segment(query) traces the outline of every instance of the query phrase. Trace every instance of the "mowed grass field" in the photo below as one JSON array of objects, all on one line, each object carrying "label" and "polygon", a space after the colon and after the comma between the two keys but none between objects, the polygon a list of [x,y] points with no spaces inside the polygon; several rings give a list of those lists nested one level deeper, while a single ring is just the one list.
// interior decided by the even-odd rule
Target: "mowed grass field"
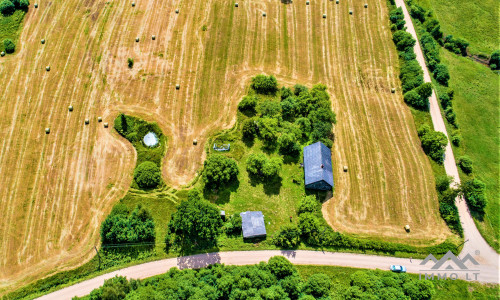
[{"label": "mowed grass field", "polygon": [[[372,1],[366,9],[360,1],[342,1],[339,5],[327,0],[285,5],[277,1],[239,1],[239,8],[234,8],[234,2],[224,0],[177,2],[154,0],[136,1],[136,8],[123,1],[58,0],[50,1],[41,0],[38,9],[29,9],[18,45],[19,53],[0,59],[0,166],[0,212],[0,290],[10,290],[39,278],[83,263],[94,255],[93,247],[99,243],[99,224],[130,186],[136,154],[132,146],[110,128],[106,129],[97,120],[98,115],[111,124],[120,111],[157,122],[170,140],[163,166],[163,177],[170,186],[177,187],[188,184],[204,161],[203,144],[212,133],[232,126],[236,118],[236,106],[253,76],[262,72],[276,75],[281,83],[310,85],[320,82],[328,85],[337,119],[333,156],[335,183],[334,196],[323,205],[325,217],[334,229],[353,234],[405,242],[408,238],[402,227],[408,223],[412,229],[412,237],[424,243],[437,243],[451,234],[440,217],[430,162],[421,149],[410,110],[403,103],[401,93],[390,94],[391,88],[400,86],[397,74],[398,61],[388,26],[387,6],[384,0]],[[132,70],[126,66],[129,56],[136,62]],[[342,172],[343,165],[349,166],[349,173]],[[50,127],[52,133],[45,135],[45,127]],[[68,105],[74,105],[74,112],[68,112]],[[90,125],[83,125],[86,118],[90,119]],[[196,137],[199,146],[191,145]]]}]

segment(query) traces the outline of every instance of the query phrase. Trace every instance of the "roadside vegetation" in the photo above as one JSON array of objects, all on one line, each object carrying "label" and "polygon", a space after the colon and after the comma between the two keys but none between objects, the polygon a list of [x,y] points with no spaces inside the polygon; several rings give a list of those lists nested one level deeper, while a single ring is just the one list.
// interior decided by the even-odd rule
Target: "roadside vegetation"
[{"label": "roadside vegetation", "polygon": [[10,54],[14,53],[16,49],[16,44],[18,40],[22,22],[30,4],[28,0],[0,0],[0,51],[5,53]]},{"label": "roadside vegetation", "polygon": [[391,273],[387,271],[334,267],[312,266],[295,266],[282,256],[274,256],[267,263],[263,262],[257,265],[243,266],[227,266],[218,264],[197,270],[172,268],[167,273],[142,280],[134,280],[119,276],[106,280],[103,286],[92,291],[90,295],[76,299],[191,299],[281,299],[393,299],[448,299],[453,296],[465,299],[495,297],[496,288],[492,286],[484,286],[459,280],[443,280],[437,281],[419,280],[417,275]]},{"label": "roadside vegetation", "polygon": [[[438,96],[444,118],[447,122],[447,128],[459,168],[462,185],[461,190],[480,231],[489,244],[498,251],[499,247],[499,232],[495,229],[500,226],[499,217],[498,178],[499,174],[498,163],[498,152],[499,142],[497,129],[499,97],[498,90],[498,75],[476,61],[461,57],[469,55],[475,49],[488,46],[492,39],[498,40],[498,35],[487,34],[478,41],[482,27],[475,27],[474,45],[461,38],[443,34],[438,18],[448,19],[450,10],[442,11],[438,3],[431,4],[424,0],[413,0],[407,2],[421,42],[427,66],[433,75],[433,85]],[[498,13],[495,5],[487,1],[486,2],[465,4],[481,10],[485,10],[489,6],[490,10],[483,12],[485,16]],[[489,60],[481,61],[494,70],[498,69],[500,53],[497,49],[491,55]],[[461,36],[469,36],[469,30],[459,25],[453,28]],[[486,24],[495,18],[485,17],[480,20],[473,18],[475,23]],[[452,5],[453,9],[465,3]],[[470,22],[461,20],[458,24]],[[435,9],[440,13],[434,13],[431,8]],[[499,31],[496,26],[492,31]],[[448,24],[442,26],[447,28]]]}]

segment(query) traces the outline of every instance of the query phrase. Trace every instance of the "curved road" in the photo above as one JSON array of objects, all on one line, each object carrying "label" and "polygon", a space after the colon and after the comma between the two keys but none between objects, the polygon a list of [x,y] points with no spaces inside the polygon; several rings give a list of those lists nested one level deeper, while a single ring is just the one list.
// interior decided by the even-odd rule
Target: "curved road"
[{"label": "curved road", "polygon": [[[211,253],[161,260],[147,263],[126,268],[102,275],[62,289],[44,296],[38,299],[70,299],[74,296],[83,296],[88,294],[94,289],[102,285],[106,279],[119,275],[131,278],[141,279],[165,273],[172,267],[185,268],[199,268],[218,263],[223,263],[229,265],[243,265],[256,264],[262,261],[267,261],[271,256],[282,255],[288,258],[293,264],[325,265],[387,270],[391,264],[398,264],[406,266],[409,273],[426,273],[421,270],[428,270],[434,265],[431,261],[421,267],[421,260],[377,256],[369,255],[297,250],[299,251],[288,251],[270,250],[268,251],[244,251]],[[468,254],[478,261],[479,266],[475,266],[470,263],[465,263],[471,272],[457,271],[458,277],[464,279],[473,279],[485,283],[499,283],[499,262],[500,256],[486,242],[479,233],[463,199],[457,198],[456,202],[464,231],[465,245],[459,256],[461,258]],[[431,80],[415,30],[403,0],[396,0],[396,5],[403,8],[407,29],[416,39],[415,52],[419,63],[424,71],[424,81],[429,83]],[[430,99],[430,112],[435,130],[440,131],[448,136],[434,90]],[[460,183],[458,172],[451,146],[446,147],[444,166],[447,174],[453,177],[456,184]],[[437,271],[426,271],[429,273]]]}]

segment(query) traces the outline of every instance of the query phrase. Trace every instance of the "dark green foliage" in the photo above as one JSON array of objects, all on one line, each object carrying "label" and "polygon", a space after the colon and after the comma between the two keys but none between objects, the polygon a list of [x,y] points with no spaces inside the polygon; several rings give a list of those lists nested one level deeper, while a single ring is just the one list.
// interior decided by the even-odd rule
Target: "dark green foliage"
[{"label": "dark green foliage", "polygon": [[2,0],[0,3],[0,13],[5,16],[7,16],[12,15],[15,11],[16,8],[14,4],[9,0]]},{"label": "dark green foliage", "polygon": [[423,84],[423,70],[415,59],[408,61],[403,61],[401,66],[400,73],[400,77],[402,84],[403,92],[405,93]]},{"label": "dark green foliage", "polygon": [[101,225],[101,240],[103,245],[111,244],[136,243],[155,243],[155,225],[151,214],[145,209],[140,206],[138,206],[130,215],[121,208],[113,211],[112,212]]},{"label": "dark green foliage", "polygon": [[282,256],[274,256],[269,259],[268,263],[268,267],[270,271],[278,280],[283,279],[296,273],[297,271],[293,264],[284,257]]},{"label": "dark green foliage", "polygon": [[420,300],[427,300],[432,298],[432,297],[435,293],[435,289],[433,283],[429,281],[425,280],[418,280],[416,281],[406,282],[403,286],[406,295],[407,295],[413,300],[413,299]]},{"label": "dark green foliage", "polygon": [[282,227],[281,226],[279,233],[275,235],[272,241],[274,245],[284,248],[289,249],[293,249],[299,246],[301,241],[300,238],[300,231],[298,227],[294,225],[286,225]]},{"label": "dark green foliage", "polygon": [[134,59],[132,58],[128,58],[127,61],[128,68],[132,69],[134,65]]},{"label": "dark green foliage", "polygon": [[19,3],[19,9],[24,10],[26,11],[28,8],[30,4],[29,0],[20,0]]},{"label": "dark green foliage", "polygon": [[148,189],[157,187],[161,182],[161,172],[159,167],[154,163],[149,161],[145,161],[138,166],[134,171],[134,179],[140,188]]},{"label": "dark green foliage", "polygon": [[280,118],[278,117],[281,116],[281,104],[275,101],[265,100],[260,103],[258,109],[259,112],[262,117],[276,118]]},{"label": "dark green foliage", "polygon": [[437,177],[436,178],[436,188],[438,192],[443,192],[449,189],[451,183],[453,179],[453,177],[445,175]]},{"label": "dark green foliage", "polygon": [[318,219],[314,214],[310,213],[303,213],[299,215],[299,224],[298,226],[301,232],[301,235],[309,245],[318,245],[320,241],[319,240],[319,233],[320,223]]},{"label": "dark green foliage", "polygon": [[255,96],[245,96],[240,102],[238,105],[238,109],[243,112],[254,113],[255,113],[256,106],[258,101],[258,98]]},{"label": "dark green foliage", "polygon": [[257,132],[257,127],[256,120],[253,118],[251,118],[244,121],[242,127],[242,135],[244,139],[250,139],[250,140],[254,138]]},{"label": "dark green foliage", "polygon": [[452,105],[452,99],[447,95],[449,94],[443,94],[439,96],[440,101],[443,108],[444,109],[445,109]]},{"label": "dark green foliage", "polygon": [[235,161],[225,156],[218,154],[212,154],[206,159],[204,163],[203,176],[204,181],[208,186],[219,187],[227,184],[232,181],[236,180],[239,171]]},{"label": "dark green foliage", "polygon": [[424,25],[425,28],[427,32],[428,32],[432,35],[434,39],[439,40],[442,38],[443,34],[441,30],[439,22],[436,19],[432,18],[427,18],[423,25]]},{"label": "dark green foliage", "polygon": [[295,122],[299,127],[302,133],[302,136],[306,138],[310,135],[311,129],[311,122],[308,118],[304,117],[300,117],[302,118],[298,118]]},{"label": "dark green foliage", "polygon": [[428,82],[426,83],[424,83],[414,90],[426,101],[427,102],[428,102],[428,98],[432,95],[432,84]]},{"label": "dark green foliage", "polygon": [[397,30],[401,30],[403,29],[405,24],[404,17],[403,13],[402,8],[398,7],[390,12],[390,21],[395,25]]},{"label": "dark green foliage", "polygon": [[224,230],[227,235],[240,235],[242,231],[242,219],[240,215],[236,213],[237,214],[233,214],[231,217],[230,216],[224,224]]},{"label": "dark green foliage", "polygon": [[433,75],[437,82],[445,86],[448,86],[448,82],[450,78],[449,72],[447,67],[443,64],[437,64],[434,70]]},{"label": "dark green foliage", "polygon": [[436,65],[440,63],[439,48],[439,46],[434,39],[429,33],[425,33],[421,36],[420,40],[423,51],[427,64],[427,65],[431,71],[431,72],[435,70],[436,66]]},{"label": "dark green foliage", "polygon": [[396,45],[396,48],[400,51],[406,51],[406,49],[413,48],[416,42],[415,40],[410,33],[407,32],[402,30],[399,30],[393,33],[393,40]]},{"label": "dark green foliage", "polygon": [[307,281],[303,287],[303,292],[306,294],[311,295],[316,298],[320,298],[325,297],[329,295],[332,284],[330,279],[327,275],[319,273],[321,274],[314,274],[309,277]]},{"label": "dark green foliage", "polygon": [[472,173],[473,169],[473,164],[471,158],[465,155],[458,158],[458,165],[464,173],[468,174]]},{"label": "dark green foliage", "polygon": [[267,178],[273,177],[278,175],[281,169],[283,161],[280,157],[267,158],[265,154],[260,153],[258,154],[252,154],[248,157],[247,162],[247,170],[250,174],[258,176],[269,177]]},{"label": "dark green foliage", "polygon": [[269,178],[271,177],[278,176],[279,173],[281,169],[283,162],[282,158],[278,157],[274,157],[272,158],[267,160],[264,164],[261,171],[262,175]]},{"label": "dark green foliage", "polygon": [[317,200],[315,196],[311,195],[310,195],[301,199],[298,205],[297,209],[297,213],[300,214],[308,212],[311,213],[316,213],[316,212],[320,211],[321,206],[319,201]]},{"label": "dark green foliage", "polygon": [[280,153],[284,155],[297,156],[300,154],[301,149],[300,145],[296,140],[295,136],[293,134],[289,134],[283,133],[278,139],[278,145]]},{"label": "dark green foliage", "polygon": [[421,109],[427,108],[428,104],[428,101],[424,101],[426,100],[418,94],[415,90],[411,90],[404,94],[404,101],[409,105],[416,108]]},{"label": "dark green foliage", "polygon": [[457,54],[462,54],[460,55],[466,56],[467,54],[467,48],[469,44],[467,41],[461,38],[455,38],[451,35],[447,35],[444,42],[444,47],[449,50]]},{"label": "dark green foliage", "polygon": [[280,97],[282,101],[285,99],[289,98],[287,97],[292,97],[294,95],[292,90],[290,88],[286,87],[283,86],[280,90]]},{"label": "dark green foliage", "polygon": [[297,115],[298,105],[295,97],[289,97],[287,98],[281,102],[281,106],[282,114],[283,118],[287,120],[293,120]]},{"label": "dark green foliage", "polygon": [[177,211],[172,214],[171,219],[168,224],[168,231],[172,236],[173,240],[173,244],[181,249],[181,251],[191,248],[204,249],[216,246],[217,242],[217,238],[220,234],[223,223],[220,214],[219,209],[214,205],[207,201],[202,199],[199,190],[190,190],[188,196],[188,200],[183,202],[177,207]]},{"label": "dark green foliage", "polygon": [[485,194],[485,187],[486,187],[484,183],[478,179],[474,178],[475,179],[468,180],[462,184],[462,191],[469,207],[471,209],[481,214],[485,213],[484,212],[484,208],[486,207],[487,201]]},{"label": "dark green foliage", "polygon": [[303,93],[308,93],[308,88],[306,86],[298,84],[297,83],[294,87],[294,92],[295,96],[298,96]]},{"label": "dark green foliage", "polygon": [[429,156],[438,163],[442,163],[444,159],[444,154],[445,148],[448,142],[447,137],[441,132],[433,131],[427,124],[423,124],[418,130],[418,134],[421,140],[421,144],[424,151]]},{"label": "dark green foliage", "polygon": [[453,109],[453,107],[449,106],[449,107],[445,109],[445,116],[448,122],[456,127],[458,127],[456,121],[456,115]]},{"label": "dark green foliage", "polygon": [[15,45],[13,41],[9,39],[5,39],[3,42],[5,50],[5,52],[10,54],[15,52]]},{"label": "dark green foliage", "polygon": [[424,9],[420,6],[416,4],[412,4],[410,7],[410,16],[418,20],[423,23],[425,20],[426,10]]},{"label": "dark green foliage", "polygon": [[258,122],[259,134],[259,135],[263,142],[265,147],[270,148],[272,148],[276,146],[278,135],[278,120],[274,118],[259,118]]},{"label": "dark green foliage", "polygon": [[454,130],[451,135],[451,141],[454,146],[459,147],[462,140],[462,137],[459,131],[458,130]]},{"label": "dark green foliage", "polygon": [[491,69],[495,70],[500,68],[500,50],[497,50],[492,53],[490,58],[489,63]]},{"label": "dark green foliage", "polygon": [[89,298],[92,300],[114,300],[125,299],[128,293],[140,287],[140,282],[132,279],[130,282],[125,277],[116,275],[115,277],[105,280],[103,285],[99,288],[92,291]]},{"label": "dark green foliage", "polygon": [[257,93],[262,94],[275,94],[278,89],[278,84],[276,78],[273,76],[266,76],[261,74],[254,77],[251,82],[251,88],[254,89]]}]

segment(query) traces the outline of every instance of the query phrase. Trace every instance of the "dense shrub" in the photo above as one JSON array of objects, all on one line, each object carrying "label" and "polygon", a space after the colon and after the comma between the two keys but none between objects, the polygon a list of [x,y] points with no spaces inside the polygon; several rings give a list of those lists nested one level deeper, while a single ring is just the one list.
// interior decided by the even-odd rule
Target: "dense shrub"
[{"label": "dense shrub", "polygon": [[400,70],[400,77],[402,84],[403,92],[405,93],[413,89],[418,87],[424,83],[423,76],[423,71],[418,62],[414,59],[407,61],[403,61]]},{"label": "dense shrub", "polygon": [[257,93],[264,94],[275,94],[278,89],[278,84],[276,78],[273,76],[266,76],[261,74],[254,77],[251,82],[251,88],[253,88]]},{"label": "dense shrub", "polygon": [[10,54],[15,52],[15,45],[13,41],[9,39],[6,39],[3,41],[5,52]]},{"label": "dense shrub", "polygon": [[137,166],[134,172],[134,179],[139,187],[147,189],[150,188],[154,188],[158,186],[161,182],[161,172],[159,167],[154,163],[150,161],[146,161]]},{"label": "dense shrub", "polygon": [[404,28],[405,24],[404,16],[403,13],[402,8],[398,7],[390,12],[390,20],[395,26],[396,30],[401,30]]},{"label": "dense shrub", "polygon": [[423,23],[425,20],[426,10],[420,6],[416,4],[412,4],[410,7],[410,15],[414,18],[418,20]]},{"label": "dense shrub", "polygon": [[257,132],[257,128],[256,121],[254,118],[251,118],[244,121],[242,127],[242,135],[244,139],[253,139]]},{"label": "dense shrub", "polygon": [[428,100],[424,98],[419,95],[415,90],[411,90],[404,94],[404,101],[411,106],[419,109],[423,109],[427,108],[428,104]]},{"label": "dense shrub", "polygon": [[297,156],[300,154],[301,148],[300,144],[297,142],[295,136],[292,134],[283,133],[278,139],[278,145],[280,153],[284,155]]},{"label": "dense shrub", "polygon": [[495,70],[500,68],[500,50],[497,50],[492,53],[490,58],[489,63],[491,69]]},{"label": "dense shrub", "polygon": [[243,112],[255,113],[256,108],[258,100],[258,98],[254,96],[248,96],[248,95],[244,97],[243,98],[238,105],[238,109]]},{"label": "dense shrub", "polygon": [[437,82],[445,86],[448,86],[448,82],[450,78],[449,72],[447,67],[443,64],[437,64],[434,70],[433,75]]},{"label": "dense shrub", "polygon": [[430,129],[429,125],[425,124],[418,129],[418,134],[421,140],[421,144],[424,152],[437,162],[442,163],[444,159],[445,148],[448,142],[447,137],[442,132],[438,132]]},{"label": "dense shrub", "polygon": [[462,184],[462,190],[467,203],[470,208],[475,211],[479,213],[484,213],[484,208],[486,207],[487,201],[485,194],[485,187],[486,187],[484,183],[478,179],[474,179],[468,180]]},{"label": "dense shrub", "polygon": [[453,179],[453,177],[445,175],[437,177],[436,178],[436,188],[438,192],[443,192],[450,188],[450,185]]},{"label": "dense shrub", "polygon": [[305,86],[300,84],[296,84],[294,87],[294,95],[297,96],[301,95],[303,92],[304,94],[308,93],[308,88]]},{"label": "dense shrub", "polygon": [[319,211],[321,206],[319,201],[317,200],[315,196],[311,195],[303,198],[300,201],[297,208],[297,212],[298,214],[307,213],[315,213]]},{"label": "dense shrub", "polygon": [[281,168],[283,162],[280,157],[267,158],[265,154],[260,153],[256,154],[252,154],[248,157],[247,161],[247,165],[246,169],[250,174],[255,175],[266,177],[272,177],[277,176]]},{"label": "dense shrub", "polygon": [[465,155],[458,158],[458,165],[464,173],[469,174],[473,172],[473,163],[470,157],[469,157]]},{"label": "dense shrub", "polygon": [[258,111],[259,111],[261,117],[277,118],[278,120],[281,115],[282,111],[281,110],[281,104],[278,102],[269,100],[265,100],[260,103],[258,107]]},{"label": "dense shrub", "polygon": [[5,16],[7,16],[12,15],[15,11],[16,8],[14,4],[9,0],[2,0],[0,3],[0,13]]},{"label": "dense shrub", "polygon": [[307,281],[303,287],[303,292],[306,294],[311,295],[316,298],[321,298],[326,297],[330,294],[330,290],[332,285],[330,278],[327,275],[319,273],[320,274],[314,274],[309,277]]},{"label": "dense shrub", "polygon": [[432,36],[428,33],[423,33],[420,39],[420,40],[427,65],[431,71],[431,72],[434,71],[437,64],[440,63],[439,48],[438,44],[436,42]]},{"label": "dense shrub", "polygon": [[443,34],[440,28],[440,24],[439,23],[436,19],[432,18],[427,18],[423,25],[427,32],[428,32],[432,35],[434,39],[438,40],[442,39]]},{"label": "dense shrub", "polygon": [[274,118],[259,118],[258,121],[259,136],[262,140],[264,144],[265,147],[269,148],[273,148],[276,146],[277,142],[279,125],[278,124],[278,120]]},{"label": "dense shrub", "polygon": [[199,190],[191,190],[188,194],[188,200],[180,203],[177,207],[177,211],[173,213],[168,224],[168,231],[173,239],[171,243],[182,250],[191,248],[204,249],[214,247],[217,243],[217,238],[221,233],[223,225],[219,210],[214,204],[202,199]]},{"label": "dense shrub", "polygon": [[155,226],[154,221],[150,213],[145,209],[139,206],[129,215],[127,210],[120,209],[112,212],[105,220],[102,224],[100,233],[103,245],[112,244],[135,243],[150,243],[155,242]]},{"label": "dense shrub", "polygon": [[206,159],[204,163],[203,176],[204,181],[208,186],[219,187],[237,179],[237,176],[239,171],[236,162],[232,159],[222,155],[218,154],[212,154]]},{"label": "dense shrub", "polygon": [[295,248],[299,246],[301,241],[300,238],[300,231],[298,227],[294,225],[286,225],[281,227],[279,233],[275,235],[272,241],[274,245],[284,248],[291,249]]},{"label": "dense shrub", "polygon": [[453,107],[449,106],[449,107],[445,109],[445,116],[448,122],[456,127],[458,127],[456,121],[456,115],[453,109]]},{"label": "dense shrub", "polygon": [[467,54],[467,48],[470,44],[465,40],[461,38],[455,38],[451,35],[445,36],[444,47],[447,49],[457,54],[462,54],[460,55],[466,56]]},{"label": "dense shrub", "polygon": [[29,0],[20,0],[19,3],[19,9],[23,10],[27,10],[30,4]]},{"label": "dense shrub", "polygon": [[414,44],[415,45],[416,41],[412,36],[411,34],[407,32],[402,30],[399,30],[393,33],[393,40],[396,45],[396,48],[400,51],[406,51],[406,49],[413,48]]},{"label": "dense shrub", "polygon": [[134,65],[134,59],[132,58],[128,58],[127,61],[128,68],[132,69]]},{"label": "dense shrub", "polygon": [[444,109],[445,109],[452,105],[451,98],[447,95],[449,94],[443,94],[439,96],[440,101],[443,108]]},{"label": "dense shrub", "polygon": [[293,96],[294,94],[292,90],[290,88],[282,86],[282,88],[280,90],[280,97],[282,101],[285,99],[286,99]]},{"label": "dense shrub", "polygon": [[237,214],[233,214],[231,217],[230,216],[224,224],[224,230],[227,235],[240,235],[242,231],[242,219],[240,215],[236,213]]},{"label": "dense shrub", "polygon": [[458,130],[454,130],[451,135],[451,141],[454,146],[459,147],[461,143],[462,139],[462,137],[459,131]]}]

